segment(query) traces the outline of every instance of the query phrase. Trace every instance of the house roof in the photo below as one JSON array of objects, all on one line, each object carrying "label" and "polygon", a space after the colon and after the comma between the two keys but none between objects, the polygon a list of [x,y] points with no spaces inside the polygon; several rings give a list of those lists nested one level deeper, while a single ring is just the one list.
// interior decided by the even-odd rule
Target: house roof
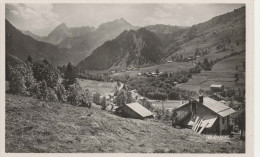
[{"label": "house roof", "polygon": [[221,88],[223,85],[213,84],[209,87]]},{"label": "house roof", "polygon": [[[223,117],[225,117],[231,114],[237,112],[231,108],[220,102],[215,100],[208,97],[204,97],[203,100],[203,101],[202,105],[206,106],[208,108],[219,115]],[[198,98],[197,101],[199,102]]]},{"label": "house roof", "polygon": [[135,102],[133,103],[126,104],[127,108],[128,107],[141,116],[144,117],[152,116],[154,114],[140,104],[136,102]]}]

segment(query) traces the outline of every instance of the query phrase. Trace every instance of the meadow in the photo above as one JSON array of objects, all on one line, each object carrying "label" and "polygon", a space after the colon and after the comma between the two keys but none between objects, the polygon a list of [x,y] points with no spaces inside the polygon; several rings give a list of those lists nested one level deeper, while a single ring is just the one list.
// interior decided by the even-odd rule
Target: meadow
[{"label": "meadow", "polygon": [[[243,61],[245,61],[245,54],[239,54],[241,55],[234,56],[223,60],[219,62],[214,65],[211,71],[202,71],[198,74],[194,74],[191,79],[187,82],[182,84],[177,85],[177,87],[184,89],[196,91],[198,91],[201,89],[210,89],[210,85],[213,84],[222,84],[227,89],[236,89],[240,88],[241,89],[245,89],[245,72],[243,68]],[[235,73],[239,73],[239,81],[235,82],[235,76],[234,78]],[[236,69],[237,66],[237,71]]]},{"label": "meadow", "polygon": [[142,120],[123,118],[112,114],[108,111],[101,110],[100,107],[93,104],[91,109],[83,107],[78,107],[63,103],[57,102],[47,102],[28,97],[6,94],[6,115],[5,122],[6,126],[5,139],[5,151],[9,153],[70,153],[74,152],[81,153],[100,153],[104,152],[117,153],[202,153],[245,153],[245,143],[236,138],[219,138],[217,140],[206,135],[200,135],[189,129],[177,129],[165,124],[151,120],[144,121]]},{"label": "meadow", "polygon": [[104,82],[92,80],[80,79],[79,78],[79,83],[82,88],[86,88],[90,90],[90,91],[94,93],[97,92],[102,95],[109,95],[110,93],[114,93],[116,90],[116,82],[112,83],[113,82]]}]

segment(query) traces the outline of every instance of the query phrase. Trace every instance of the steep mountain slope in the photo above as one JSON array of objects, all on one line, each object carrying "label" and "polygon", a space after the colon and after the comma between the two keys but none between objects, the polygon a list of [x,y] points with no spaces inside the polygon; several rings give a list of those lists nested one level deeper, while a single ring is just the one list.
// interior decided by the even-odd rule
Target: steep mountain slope
[{"label": "steep mountain slope", "polygon": [[40,39],[41,41],[41,37],[37,35],[32,33],[31,31],[27,30],[19,30],[26,35],[27,35],[33,38],[34,39],[39,41]]},{"label": "steep mountain slope", "polygon": [[57,46],[50,44],[38,41],[29,36],[24,34],[18,30],[7,20],[6,21],[6,55],[11,55],[23,60],[25,60],[29,55],[36,59],[43,59],[45,58],[51,62],[56,65],[65,64],[67,64],[69,60],[69,55],[70,55],[66,50],[62,50],[57,47]]},{"label": "steep mountain slope", "polygon": [[[196,56],[200,56],[196,60],[196,62],[201,62],[206,58],[213,60],[227,55],[234,52],[240,52],[245,50],[245,7],[236,9],[232,12],[212,18],[212,19],[206,22],[188,27],[184,27],[161,25],[156,25],[148,26],[141,30],[147,29],[153,37],[152,44],[142,40],[145,38],[136,38],[134,31],[126,32],[123,33],[114,40],[105,43],[101,46],[94,50],[92,55],[87,58],[78,65],[81,69],[100,70],[111,69],[117,68],[122,69],[132,65],[141,65],[153,63],[158,63],[164,59],[168,60],[177,58],[181,55],[183,57],[194,57],[196,51]],[[147,54],[142,56],[137,54],[144,54],[135,52],[146,49]],[[152,60],[151,58],[157,58],[157,60]],[[147,45],[144,47],[139,45]],[[124,40],[126,43],[122,44]]]},{"label": "steep mountain slope", "polygon": [[[242,7],[231,12],[215,17],[210,20],[206,22],[195,25],[187,29],[176,39],[175,43],[170,44],[165,50],[166,53],[173,56],[182,54],[184,57],[193,56],[198,49],[199,55],[205,52],[207,53],[206,57],[213,59],[226,55],[232,52],[240,51],[245,49],[245,7]],[[202,60],[205,58],[203,57],[198,60]]]},{"label": "steep mountain slope", "polygon": [[[78,27],[66,27],[68,26],[64,23],[63,23],[59,25],[51,32],[50,32],[48,36],[39,38],[39,39],[37,40],[42,41],[56,45],[59,44],[65,39],[69,37],[76,37],[83,36],[89,33],[90,32],[94,31],[96,29],[93,27],[88,26]],[[66,48],[68,47],[64,47],[62,48]]]},{"label": "steep mountain slope", "polygon": [[106,42],[101,46],[94,50],[92,54],[84,60],[78,64],[78,68],[82,69],[95,70],[105,70],[111,68],[115,68],[119,67],[121,68],[134,65],[141,65],[155,63],[159,63],[163,55],[161,49],[162,51],[161,43],[159,39],[152,32],[148,31],[144,28],[142,28],[136,31],[132,30],[128,31],[125,31],[119,35],[116,39]]},{"label": "steep mountain slope", "polygon": [[174,26],[159,24],[155,25],[151,25],[144,27],[148,30],[154,33],[161,41],[163,45],[161,46],[165,47],[169,46],[169,44],[176,42],[176,40],[183,32],[189,28],[189,27],[178,26]]},{"label": "steep mountain slope", "polygon": [[69,29],[66,25],[67,24],[63,23],[61,24],[54,29],[47,37],[43,37],[41,40],[45,42],[51,43],[55,45],[59,44],[61,41],[68,37],[71,37],[72,35],[72,34]]},{"label": "steep mountain slope", "polygon": [[59,45],[59,47],[64,48],[69,48],[74,52],[83,54],[83,58],[89,56],[94,49],[101,45],[106,41],[114,39],[116,37],[125,30],[135,29],[137,27],[133,26],[122,18],[121,19],[117,19],[113,21],[102,24],[94,31],[79,37],[69,37],[62,41]]}]

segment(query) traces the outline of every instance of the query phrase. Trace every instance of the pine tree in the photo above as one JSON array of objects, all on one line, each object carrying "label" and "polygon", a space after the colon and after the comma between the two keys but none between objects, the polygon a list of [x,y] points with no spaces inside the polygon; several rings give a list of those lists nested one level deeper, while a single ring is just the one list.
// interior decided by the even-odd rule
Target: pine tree
[{"label": "pine tree", "polygon": [[64,78],[65,79],[65,83],[64,84],[67,89],[68,87],[68,86],[73,84],[76,83],[76,73],[75,69],[71,63],[68,63]]}]

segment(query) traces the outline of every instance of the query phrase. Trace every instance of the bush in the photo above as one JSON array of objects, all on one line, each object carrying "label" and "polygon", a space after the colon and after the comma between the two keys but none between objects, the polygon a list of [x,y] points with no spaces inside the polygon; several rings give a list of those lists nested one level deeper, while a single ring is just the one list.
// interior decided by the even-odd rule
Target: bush
[{"label": "bush", "polygon": [[90,107],[91,105],[91,96],[89,91],[87,90],[83,90],[77,82],[76,84],[71,85],[68,89],[68,93],[67,102],[73,105],[78,106],[85,106]]},{"label": "bush", "polygon": [[26,84],[25,78],[24,77],[21,73],[19,69],[15,68],[10,68],[10,73],[9,77],[10,75],[9,88],[9,92],[12,93],[20,95],[28,95]]},{"label": "bush", "polygon": [[64,86],[61,84],[57,84],[54,88],[55,94],[56,92],[57,97],[60,102],[67,102],[67,91],[66,91]]},{"label": "bush", "polygon": [[147,109],[153,112],[154,108],[155,109],[154,105],[145,98],[142,100],[138,102]]},{"label": "bush", "polygon": [[199,66],[197,66],[193,68],[190,68],[189,72],[192,74],[199,73],[201,72],[201,70]]},{"label": "bush", "polygon": [[44,80],[47,84],[47,86],[52,88],[58,83],[59,77],[59,70],[50,64],[45,63],[41,61],[39,61],[34,63],[32,68],[34,77],[37,81],[42,81]]},{"label": "bush", "polygon": [[179,93],[175,91],[171,91],[168,96],[169,99],[172,100],[179,100],[180,98],[180,97]]},{"label": "bush", "polygon": [[100,100],[101,95],[98,93],[94,93],[93,96],[93,102],[98,105],[102,104],[101,103],[101,98]]},{"label": "bush", "polygon": [[48,87],[46,91],[46,96],[45,100],[48,101],[56,102],[59,101],[58,97],[55,92],[52,88]]},{"label": "bush", "polygon": [[102,97],[101,102],[101,107],[102,105],[101,109],[104,110],[106,109],[107,105],[108,105],[106,101],[106,97],[104,97],[106,96]]}]

